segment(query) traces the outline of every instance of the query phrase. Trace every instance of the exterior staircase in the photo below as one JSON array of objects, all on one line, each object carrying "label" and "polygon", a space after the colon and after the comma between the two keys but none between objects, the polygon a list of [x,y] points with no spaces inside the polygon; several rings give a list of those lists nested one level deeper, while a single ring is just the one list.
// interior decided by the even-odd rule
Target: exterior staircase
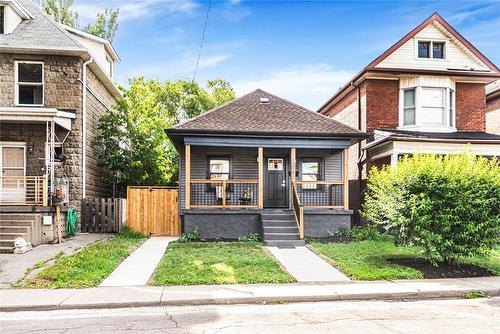
[{"label": "exterior staircase", "polygon": [[41,219],[40,215],[34,214],[0,214],[0,253],[11,253],[14,247],[14,240],[18,237],[22,237],[34,246],[41,243]]},{"label": "exterior staircase", "polygon": [[263,228],[263,239],[267,246],[287,247],[304,246],[306,241],[300,239],[299,231],[295,219],[293,211],[286,209],[281,210],[275,209],[265,209],[261,214],[261,220]]}]

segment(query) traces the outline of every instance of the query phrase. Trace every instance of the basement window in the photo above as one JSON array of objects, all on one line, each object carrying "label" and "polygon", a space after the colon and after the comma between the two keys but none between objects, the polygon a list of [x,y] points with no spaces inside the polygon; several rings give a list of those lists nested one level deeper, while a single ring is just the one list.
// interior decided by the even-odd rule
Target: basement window
[{"label": "basement window", "polygon": [[43,106],[44,82],[44,75],[43,62],[21,61],[16,62],[15,70],[16,90],[16,105],[27,106]]}]

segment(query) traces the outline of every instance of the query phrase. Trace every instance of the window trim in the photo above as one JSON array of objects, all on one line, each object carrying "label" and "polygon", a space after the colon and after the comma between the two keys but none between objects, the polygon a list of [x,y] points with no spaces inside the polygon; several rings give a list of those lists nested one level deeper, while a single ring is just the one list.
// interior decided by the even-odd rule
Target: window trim
[{"label": "window trim", "polygon": [[[405,126],[415,126],[417,122],[417,96],[416,87],[412,87],[410,88],[406,88],[402,89],[402,125]],[[405,92],[407,91],[413,91],[414,93],[414,100],[413,107],[406,107],[405,104]],[[405,110],[407,109],[414,109],[415,116],[414,117],[414,123],[412,124],[405,124]]]},{"label": "window trim", "polygon": [[[427,60],[442,61],[446,61],[448,52],[447,53],[448,46],[448,42],[447,40],[437,39],[431,39],[419,38],[421,39],[416,39],[415,46],[415,59],[418,60]],[[423,57],[419,57],[419,43],[429,43],[430,47],[429,48],[429,57],[425,58]],[[433,53],[433,43],[438,43],[443,44],[443,58],[434,58]]]},{"label": "window trim", "polygon": [[[45,94],[44,90],[45,86],[44,69],[44,61],[28,61],[20,60],[15,62],[14,71],[15,71],[14,75],[15,79],[15,104],[16,106],[39,107],[43,107],[44,105]],[[40,83],[19,82],[18,80],[19,72],[18,74],[19,68],[19,63],[24,64],[41,64],[42,68],[42,82]],[[32,86],[42,86],[42,104],[25,104],[19,103],[19,85]]]}]

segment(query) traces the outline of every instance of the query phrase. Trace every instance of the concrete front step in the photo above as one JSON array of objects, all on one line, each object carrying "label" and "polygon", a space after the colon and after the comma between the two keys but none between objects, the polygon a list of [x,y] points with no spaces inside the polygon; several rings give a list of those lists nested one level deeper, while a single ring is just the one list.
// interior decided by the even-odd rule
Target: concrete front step
[{"label": "concrete front step", "polygon": [[292,247],[298,247],[306,245],[304,240],[268,240],[264,242],[267,246],[276,247],[285,247],[283,248]]},{"label": "concrete front step", "polygon": [[0,227],[7,227],[16,226],[14,227],[23,226],[29,227],[34,223],[36,223],[36,221],[24,220],[10,220],[0,219]]},{"label": "concrete front step", "polygon": [[297,227],[294,223],[294,225],[288,226],[263,226],[263,230],[264,234],[273,233],[297,233]]},{"label": "concrete front step", "polygon": [[[0,247],[8,247],[13,248],[14,246],[14,239],[4,239],[4,236],[0,236]],[[24,236],[22,237],[26,239]]]},{"label": "concrete front step", "polygon": [[28,233],[30,228],[30,226],[20,226],[15,225],[11,226],[0,226],[0,235],[4,233]]},{"label": "concrete front step", "polygon": [[300,240],[300,238],[299,233],[295,232],[296,233],[265,233],[264,235],[264,239],[265,241],[274,240]]},{"label": "concrete front step", "polygon": [[280,227],[278,226],[287,227],[291,227],[295,226],[296,228],[297,224],[292,220],[263,220],[262,223],[263,227],[274,227],[272,226]]},{"label": "concrete front step", "polygon": [[292,213],[290,214],[261,214],[261,220],[277,220],[281,219],[286,220],[294,220],[295,218],[294,214]]},{"label": "concrete front step", "polygon": [[6,247],[0,246],[0,253],[12,253],[12,252],[14,248],[13,246],[11,247]]}]

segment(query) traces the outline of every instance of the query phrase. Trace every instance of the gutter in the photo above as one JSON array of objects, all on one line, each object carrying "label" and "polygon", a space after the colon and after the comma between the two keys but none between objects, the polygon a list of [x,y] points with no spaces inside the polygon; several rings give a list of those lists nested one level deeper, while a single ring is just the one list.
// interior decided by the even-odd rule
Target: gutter
[{"label": "gutter", "polygon": [[82,191],[82,198],[85,199],[86,197],[86,185],[87,173],[86,169],[87,161],[86,157],[87,151],[87,145],[86,141],[87,137],[87,66],[94,61],[91,57],[90,59],[84,62],[83,65],[82,76],[83,74],[82,87],[82,155],[83,153],[82,161],[83,177],[82,184],[83,182]]}]

